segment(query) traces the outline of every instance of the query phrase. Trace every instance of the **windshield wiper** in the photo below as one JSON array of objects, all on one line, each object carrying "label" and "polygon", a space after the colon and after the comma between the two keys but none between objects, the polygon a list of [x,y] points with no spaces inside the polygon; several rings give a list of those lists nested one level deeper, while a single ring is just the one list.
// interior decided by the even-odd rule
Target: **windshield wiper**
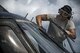
[{"label": "windshield wiper", "polygon": [[[68,35],[64,29],[63,29],[58,25],[54,22],[53,23],[52,19],[49,20],[54,24],[63,32],[64,32],[66,38],[68,42],[73,53],[76,53],[73,48],[73,47],[67,35]],[[74,42],[74,40],[72,38],[71,40]]]}]

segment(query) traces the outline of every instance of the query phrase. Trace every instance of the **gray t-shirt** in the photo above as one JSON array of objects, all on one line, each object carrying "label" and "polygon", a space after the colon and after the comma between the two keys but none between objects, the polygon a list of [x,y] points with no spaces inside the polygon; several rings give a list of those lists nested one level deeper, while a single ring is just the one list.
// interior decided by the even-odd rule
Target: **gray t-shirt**
[{"label": "gray t-shirt", "polygon": [[[65,40],[65,36],[61,30],[54,24],[51,22],[50,22],[48,30],[48,34],[56,40],[54,41],[63,42],[61,41]],[[54,22],[59,25],[59,26],[65,30],[68,29],[74,29],[75,27],[74,23],[72,23],[74,22],[70,20],[68,21],[62,21],[58,19],[58,18],[60,17],[59,16],[51,14],[48,14],[47,16],[48,20],[50,17],[53,21]],[[56,17],[57,17],[58,17],[57,19]]]}]

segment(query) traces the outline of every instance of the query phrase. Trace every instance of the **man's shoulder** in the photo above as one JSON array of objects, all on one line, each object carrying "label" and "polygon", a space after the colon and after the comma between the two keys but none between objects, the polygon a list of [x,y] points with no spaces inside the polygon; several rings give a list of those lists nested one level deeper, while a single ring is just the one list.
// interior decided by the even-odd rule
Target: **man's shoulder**
[{"label": "man's shoulder", "polygon": [[68,20],[68,24],[70,24],[75,23],[71,20]]},{"label": "man's shoulder", "polygon": [[70,26],[75,24],[74,23],[72,20],[68,20],[68,23],[66,23]]},{"label": "man's shoulder", "polygon": [[47,17],[50,18],[55,18],[59,15],[57,14],[47,14]]},{"label": "man's shoulder", "polygon": [[72,29],[76,28],[75,27],[75,25],[73,21],[71,20],[69,20],[67,26],[68,27]]}]

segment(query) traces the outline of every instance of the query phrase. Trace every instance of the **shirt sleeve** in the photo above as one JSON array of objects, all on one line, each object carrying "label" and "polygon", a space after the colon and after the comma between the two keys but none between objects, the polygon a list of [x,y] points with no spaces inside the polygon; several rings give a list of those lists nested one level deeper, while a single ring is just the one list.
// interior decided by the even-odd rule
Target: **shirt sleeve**
[{"label": "shirt sleeve", "polygon": [[57,16],[53,14],[48,14],[47,17],[47,19],[51,19],[49,18],[53,19]]},{"label": "shirt sleeve", "polygon": [[75,25],[73,21],[69,21],[68,24],[67,29],[75,29]]}]

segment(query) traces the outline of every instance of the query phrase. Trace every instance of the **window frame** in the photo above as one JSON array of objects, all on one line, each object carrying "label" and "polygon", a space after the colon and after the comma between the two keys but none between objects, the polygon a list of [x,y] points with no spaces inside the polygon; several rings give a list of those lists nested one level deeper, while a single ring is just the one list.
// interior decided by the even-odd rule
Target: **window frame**
[{"label": "window frame", "polygon": [[[28,41],[30,41],[28,37],[27,38],[26,40],[25,35],[21,29],[16,22],[15,19],[9,18],[5,19],[7,18],[3,18],[1,19],[0,17],[0,22],[1,20],[0,25],[1,26],[6,26],[12,29],[14,33],[15,33],[17,37],[25,48],[29,53],[33,53],[38,51],[34,50],[34,48],[32,46],[31,42]],[[17,33],[18,32],[22,33],[21,34],[21,36]],[[6,21],[7,21],[7,22],[6,23]],[[28,44],[28,45],[27,46],[27,44]]]}]

